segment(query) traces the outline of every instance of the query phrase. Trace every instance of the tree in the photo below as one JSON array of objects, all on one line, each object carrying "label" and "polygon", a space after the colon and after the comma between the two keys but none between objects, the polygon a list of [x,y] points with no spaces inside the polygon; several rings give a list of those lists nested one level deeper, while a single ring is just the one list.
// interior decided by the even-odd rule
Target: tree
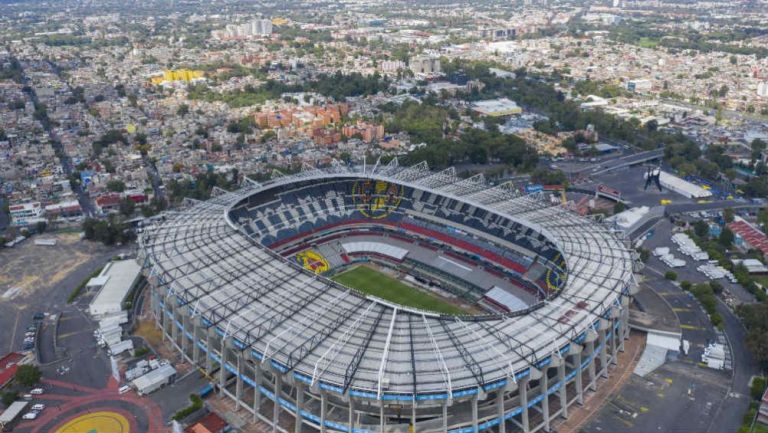
[{"label": "tree", "polygon": [[16,400],[18,396],[18,392],[9,390],[10,391],[4,391],[1,398],[2,404],[6,407],[10,406]]},{"label": "tree", "polygon": [[700,238],[707,239],[709,235],[709,226],[706,221],[702,220],[698,220],[693,223],[694,234]]},{"label": "tree", "polygon": [[182,104],[178,107],[177,111],[177,115],[183,117],[187,114],[189,113],[189,106],[186,104]]},{"label": "tree", "polygon": [[677,274],[673,271],[668,271],[664,273],[664,278],[668,280],[675,281],[677,278]]},{"label": "tree", "polygon": [[20,365],[17,370],[15,374],[15,378],[17,382],[26,387],[30,387],[38,383],[42,377],[42,373],[37,366],[29,365]]},{"label": "tree", "polygon": [[639,251],[640,260],[644,263],[647,263],[650,257],[650,250],[643,248],[642,247]]},{"label": "tree", "polygon": [[732,231],[728,228],[724,227],[721,232],[718,238],[719,243],[726,248],[729,248],[733,243],[734,239],[734,235]]},{"label": "tree", "polygon": [[692,283],[689,281],[685,280],[680,283],[681,288],[686,291],[690,291],[692,287]]},{"label": "tree", "polygon": [[119,209],[120,213],[128,217],[132,215],[135,209],[135,202],[128,197],[124,197],[120,202]]},{"label": "tree", "polygon": [[147,135],[143,133],[139,132],[135,134],[135,142],[139,145],[146,145],[148,141],[147,140]]},{"label": "tree", "polygon": [[730,223],[734,221],[734,212],[732,208],[725,208],[723,211],[723,216],[724,220],[726,223]]},{"label": "tree", "polygon": [[107,188],[109,191],[116,192],[121,192],[125,191],[125,186],[124,182],[118,179],[112,179],[107,182]]},{"label": "tree", "polygon": [[35,228],[36,228],[35,232],[39,234],[44,233],[47,228],[47,223],[44,221],[41,221],[37,222]]},{"label": "tree", "polygon": [[614,214],[617,214],[623,212],[627,208],[626,204],[620,201],[619,201],[615,203],[613,209]]}]

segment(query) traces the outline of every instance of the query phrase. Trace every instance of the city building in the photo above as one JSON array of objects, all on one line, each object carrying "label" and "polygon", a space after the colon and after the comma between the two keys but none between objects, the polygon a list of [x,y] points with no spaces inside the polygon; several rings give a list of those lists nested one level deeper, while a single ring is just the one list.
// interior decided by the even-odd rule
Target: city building
[{"label": "city building", "polygon": [[2,389],[12,381],[19,365],[24,363],[25,357],[23,354],[15,352],[11,352],[0,358],[0,389]]},{"label": "city building", "polygon": [[224,433],[228,430],[229,424],[217,414],[213,412],[211,412],[184,430],[185,433]]},{"label": "city building", "polygon": [[212,34],[215,38],[222,39],[244,39],[268,37],[272,35],[273,29],[273,22],[269,19],[255,19],[248,22],[240,24],[228,24],[223,30],[213,31]]},{"label": "city building", "polygon": [[409,63],[409,67],[414,74],[422,74],[426,75],[439,74],[441,73],[441,67],[439,58],[428,56],[416,56],[410,58]]},{"label": "city building", "polygon": [[384,73],[395,73],[400,70],[406,69],[406,63],[400,60],[386,60],[379,63],[379,70]]},{"label": "city building", "polygon": [[8,206],[11,219],[11,223],[16,226],[25,226],[34,224],[41,221],[47,221],[44,217],[45,211],[40,202],[31,202]]},{"label": "city building", "polygon": [[626,86],[627,90],[631,92],[638,93],[646,93],[652,90],[653,84],[651,80],[645,79],[638,79],[632,80],[627,81]]},{"label": "city building", "polygon": [[472,108],[474,111],[482,115],[494,117],[513,115],[522,113],[522,108],[518,106],[515,102],[506,98],[498,98],[498,99],[478,101],[472,104]]},{"label": "city building", "polygon": [[384,136],[384,126],[380,124],[378,125],[362,121],[358,121],[355,125],[347,125],[343,127],[342,132],[346,137],[352,137],[359,136],[365,143],[369,143],[381,140]]},{"label": "city building", "polygon": [[759,97],[768,98],[768,81],[762,81],[758,83],[757,90],[757,94]]},{"label": "city building", "polygon": [[99,292],[94,298],[89,306],[89,313],[96,318],[120,312],[123,308],[123,303],[130,292],[135,286],[140,276],[141,269],[135,260],[129,259],[130,260],[113,261],[108,263],[97,277],[92,278],[88,283],[89,287],[97,288]]}]

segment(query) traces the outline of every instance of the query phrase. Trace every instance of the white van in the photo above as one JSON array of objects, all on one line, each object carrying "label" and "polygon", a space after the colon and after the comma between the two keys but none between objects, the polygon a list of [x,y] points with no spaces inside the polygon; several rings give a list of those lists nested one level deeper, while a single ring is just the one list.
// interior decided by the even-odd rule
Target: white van
[{"label": "white van", "polygon": [[44,394],[44,390],[41,388],[35,388],[30,391],[30,394],[35,395],[40,395]]},{"label": "white van", "polygon": [[131,389],[132,388],[128,385],[124,385],[120,387],[118,391],[121,395],[126,393],[130,391]]}]

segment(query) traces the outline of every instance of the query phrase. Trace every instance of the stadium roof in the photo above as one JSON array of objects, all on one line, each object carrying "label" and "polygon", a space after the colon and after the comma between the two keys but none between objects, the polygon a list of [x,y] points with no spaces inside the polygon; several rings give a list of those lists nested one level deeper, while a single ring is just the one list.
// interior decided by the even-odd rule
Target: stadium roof
[{"label": "stadium roof", "polygon": [[[513,382],[546,363],[553,354],[563,353],[575,342],[583,342],[599,324],[601,318],[613,317],[622,298],[634,285],[631,255],[623,240],[600,222],[574,214],[537,195],[522,196],[507,185],[490,187],[480,175],[461,180],[452,169],[431,173],[425,163],[410,167],[399,167],[396,159],[387,165],[310,169],[289,177],[281,176],[263,185],[254,182],[235,192],[223,194],[169,216],[166,221],[146,229],[140,239],[140,256],[153,284],[167,287],[180,306],[225,338],[232,338],[233,345],[299,380],[331,390],[354,395],[412,399],[466,395]],[[561,294],[520,315],[450,316],[401,307],[365,296],[304,269],[254,241],[227,216],[230,209],[245,198],[267,188],[309,180],[323,180],[336,178],[364,178],[392,182],[453,198],[502,215],[540,232],[558,247],[567,263],[568,275]]]}]

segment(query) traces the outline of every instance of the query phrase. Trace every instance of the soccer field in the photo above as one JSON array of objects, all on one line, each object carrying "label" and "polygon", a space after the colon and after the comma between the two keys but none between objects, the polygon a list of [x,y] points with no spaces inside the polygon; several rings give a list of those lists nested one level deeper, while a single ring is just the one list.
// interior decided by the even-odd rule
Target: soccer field
[{"label": "soccer field", "polygon": [[366,266],[358,266],[332,277],[333,280],[354,289],[395,303],[420,309],[449,314],[465,314],[463,310],[434,296],[407,285],[383,273]]}]

